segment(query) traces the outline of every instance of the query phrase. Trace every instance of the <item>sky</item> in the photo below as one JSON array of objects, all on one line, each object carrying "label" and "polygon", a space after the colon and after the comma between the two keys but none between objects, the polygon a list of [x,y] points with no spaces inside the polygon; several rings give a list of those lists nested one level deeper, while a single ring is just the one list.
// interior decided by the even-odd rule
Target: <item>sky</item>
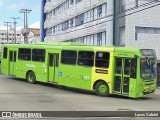
[{"label": "sky", "polygon": [[24,19],[24,14],[18,12],[22,9],[29,9],[33,10],[28,14],[28,24],[30,28],[40,28],[40,17],[41,11],[40,13],[41,0],[0,0],[0,30],[5,30],[7,29],[5,25],[4,27],[4,21],[9,21],[11,26],[14,27],[13,23],[13,19],[10,18],[13,17],[19,17],[22,19],[18,19],[17,22],[18,22],[17,25],[17,30],[21,30],[19,29],[23,28],[24,24],[22,20]]}]

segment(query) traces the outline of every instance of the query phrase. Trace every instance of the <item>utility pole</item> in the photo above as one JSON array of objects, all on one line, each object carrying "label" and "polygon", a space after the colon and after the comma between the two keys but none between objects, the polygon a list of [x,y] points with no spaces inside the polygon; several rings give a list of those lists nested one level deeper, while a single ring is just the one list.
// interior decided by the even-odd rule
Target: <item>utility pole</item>
[{"label": "utility pole", "polygon": [[8,26],[11,26],[9,25],[11,22],[6,21],[4,22],[7,27],[7,44],[10,42],[8,42],[9,40],[8,37],[9,39],[8,34]]},{"label": "utility pole", "polygon": [[16,19],[21,19],[18,17],[19,18],[12,17],[10,18],[14,19],[14,43],[15,45],[17,41],[16,40],[16,23],[17,25]]},{"label": "utility pole", "polygon": [[24,28],[22,29],[22,33],[24,37],[24,43],[28,44],[28,35],[30,31],[30,29],[28,27],[28,21],[27,14],[31,12],[33,10],[25,9],[21,9],[20,13],[24,13]]}]

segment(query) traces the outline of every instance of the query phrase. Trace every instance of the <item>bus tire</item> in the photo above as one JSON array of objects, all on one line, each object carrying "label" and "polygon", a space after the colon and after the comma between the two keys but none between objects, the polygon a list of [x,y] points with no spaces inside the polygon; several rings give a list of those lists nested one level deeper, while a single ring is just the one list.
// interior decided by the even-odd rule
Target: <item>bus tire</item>
[{"label": "bus tire", "polygon": [[95,87],[95,91],[98,96],[104,96],[102,97],[106,96],[109,96],[109,88],[107,84],[105,82],[101,81],[97,83]]},{"label": "bus tire", "polygon": [[36,81],[36,77],[34,73],[34,72],[31,71],[27,73],[27,82],[34,84]]}]

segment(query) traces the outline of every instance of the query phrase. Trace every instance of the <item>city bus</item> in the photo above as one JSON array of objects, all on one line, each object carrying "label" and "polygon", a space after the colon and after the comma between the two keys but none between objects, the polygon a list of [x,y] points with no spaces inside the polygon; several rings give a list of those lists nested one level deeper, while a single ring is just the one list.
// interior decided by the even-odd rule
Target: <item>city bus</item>
[{"label": "city bus", "polygon": [[109,46],[109,47],[92,46],[88,46],[80,43],[63,42],[51,43],[45,43],[33,44],[4,44],[2,47],[1,70],[3,74],[8,75],[14,76],[18,78],[26,79],[30,83],[36,83],[37,81],[41,82],[57,84],[57,85],[62,86],[81,89],[94,91],[97,95],[102,96],[108,96],[114,94],[125,96],[132,98],[139,98],[150,95],[155,93],[157,82],[157,63],[156,54],[153,49],[147,49],[120,47]]}]

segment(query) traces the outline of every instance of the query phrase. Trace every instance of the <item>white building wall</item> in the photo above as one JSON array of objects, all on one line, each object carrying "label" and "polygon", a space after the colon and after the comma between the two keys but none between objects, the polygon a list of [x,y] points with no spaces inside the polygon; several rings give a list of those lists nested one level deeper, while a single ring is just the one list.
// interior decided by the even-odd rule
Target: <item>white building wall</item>
[{"label": "white building wall", "polygon": [[106,46],[106,32],[103,32],[102,35],[102,46]]},{"label": "white building wall", "polygon": [[31,31],[28,36],[28,43],[35,44],[40,43],[38,42],[42,42],[40,40],[40,36],[33,35],[35,34]]},{"label": "white building wall", "polygon": [[[90,9],[102,4],[106,2],[105,0],[83,0],[78,3],[73,5],[69,5],[69,8],[65,10],[62,10],[58,13],[60,14],[52,15],[49,20],[48,18],[45,22],[45,28],[48,28],[63,22],[76,16],[77,15],[78,15],[84,12],[89,10]],[[52,11],[55,8],[60,5],[59,3],[63,4],[62,3],[65,1],[63,0],[54,0],[54,2],[58,3],[57,4],[53,6],[52,6],[51,7],[53,1],[51,1],[50,5],[51,3],[51,5],[48,6],[50,6],[47,11],[48,13]],[[97,11],[97,10],[95,9],[94,11],[96,15]],[[49,3],[46,3],[47,6]],[[97,15],[93,16],[96,17],[97,17]],[[104,10],[104,7],[103,8]]]},{"label": "white building wall", "polygon": [[76,38],[83,36],[84,36],[100,32],[105,31],[105,27],[106,29],[105,25],[106,25],[104,21],[105,21],[105,17],[104,19],[99,20],[88,23],[83,25],[84,26],[79,26],[72,28],[70,28],[64,31],[62,31],[54,35],[50,35],[49,37],[45,38],[45,41],[63,41]]},{"label": "white building wall", "polygon": [[[56,26],[58,25],[58,27],[55,27],[55,34],[51,33],[47,35],[46,34],[45,40],[46,42],[61,41],[65,41],[91,35],[93,35],[95,36],[97,33],[106,31],[106,17],[105,19],[106,11],[106,0],[83,0],[78,3],[73,5],[69,4],[69,8],[65,10],[62,10],[57,14],[49,16],[45,21],[45,29],[51,29],[52,32],[52,27]],[[61,4],[68,0],[55,0],[53,1],[51,0],[50,4],[48,3],[46,3],[45,9],[46,9],[45,11],[47,14],[50,13]],[[81,14],[84,13],[84,24],[82,25],[76,26],[75,26],[75,20],[76,22],[75,18],[76,16]],[[73,17],[73,26],[75,27],[71,27],[70,22],[69,20],[69,28],[65,30],[58,30],[62,28],[63,27],[59,25],[60,24],[68,20],[72,19]],[[96,39],[95,37],[91,36],[88,41],[90,41],[85,44],[96,44]],[[98,16],[97,13],[97,7],[100,5],[102,5],[102,15]],[[88,10],[93,9],[93,13]],[[95,20],[92,19],[94,18]],[[92,20],[94,21],[89,21]]]},{"label": "white building wall", "polygon": [[[126,18],[125,31],[126,32],[125,35],[125,46],[133,47],[148,48],[155,49],[158,59],[160,59],[160,40],[160,17],[156,17],[160,14],[160,6],[158,6],[145,10],[136,13],[125,17]],[[137,36],[136,38],[136,32],[135,27],[139,27],[142,28],[143,31],[138,31]],[[159,33],[156,33],[155,30],[159,29]],[[127,0],[127,2],[131,2],[133,0]],[[142,4],[144,4],[144,2],[140,2],[139,5]],[[156,4],[158,3],[154,3],[154,4],[151,4],[150,6]],[[143,8],[139,8],[140,9],[134,10],[137,11]],[[149,6],[145,6],[144,8]]]}]

